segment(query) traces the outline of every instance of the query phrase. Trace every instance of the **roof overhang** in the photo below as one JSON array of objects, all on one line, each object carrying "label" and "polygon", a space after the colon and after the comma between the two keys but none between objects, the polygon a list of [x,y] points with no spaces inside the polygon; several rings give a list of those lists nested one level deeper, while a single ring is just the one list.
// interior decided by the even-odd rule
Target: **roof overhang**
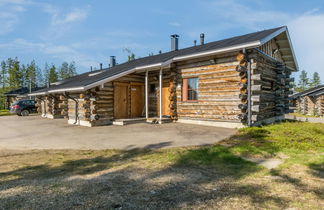
[{"label": "roof overhang", "polygon": [[100,85],[114,80],[132,73],[143,70],[154,69],[160,68],[162,67],[162,63],[158,63],[154,64],[142,66],[137,67],[121,73],[119,74],[114,75],[114,76],[103,79],[88,85],[84,86],[69,88],[65,88],[53,90],[48,91],[48,93],[52,93],[69,92],[82,92],[92,88]]},{"label": "roof overhang", "polygon": [[39,92],[26,94],[29,96],[35,96],[42,95],[46,95],[47,92],[43,91],[45,92]]},{"label": "roof overhang", "polygon": [[322,87],[317,89],[303,94],[300,94],[299,97],[305,96],[313,93],[321,90],[324,90],[324,86]]},{"label": "roof overhang", "polygon": [[[281,52],[283,59],[283,61],[290,70],[294,71],[298,71],[300,69],[299,68],[295,54],[291,40],[287,27],[286,26],[281,28],[264,38],[259,41],[261,42],[260,44],[262,45],[275,38],[279,38],[279,40],[276,40],[276,41],[279,46],[279,51]],[[286,47],[281,47],[284,46]]]}]

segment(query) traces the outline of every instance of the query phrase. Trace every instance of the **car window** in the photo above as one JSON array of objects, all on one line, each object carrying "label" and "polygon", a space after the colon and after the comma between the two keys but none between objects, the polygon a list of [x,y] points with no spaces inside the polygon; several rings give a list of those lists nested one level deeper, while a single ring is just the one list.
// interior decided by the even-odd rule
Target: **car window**
[{"label": "car window", "polygon": [[25,105],[34,105],[34,102],[29,100],[23,102],[25,102]]}]

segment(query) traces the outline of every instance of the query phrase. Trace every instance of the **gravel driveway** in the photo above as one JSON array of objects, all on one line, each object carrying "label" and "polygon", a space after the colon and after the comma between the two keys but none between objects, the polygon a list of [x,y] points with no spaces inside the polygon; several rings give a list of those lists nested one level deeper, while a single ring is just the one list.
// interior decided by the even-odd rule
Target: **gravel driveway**
[{"label": "gravel driveway", "polygon": [[16,116],[4,116],[0,118],[0,149],[96,149],[118,149],[127,150],[137,148],[150,148],[155,149],[169,147],[173,147],[197,145],[204,145],[213,144],[236,133],[235,129],[206,126],[184,124],[178,123],[169,123],[160,125],[156,124],[148,124],[144,123],[121,126],[110,125],[112,126],[91,127],[93,128],[69,125],[66,119],[48,119],[37,116],[20,117]]}]

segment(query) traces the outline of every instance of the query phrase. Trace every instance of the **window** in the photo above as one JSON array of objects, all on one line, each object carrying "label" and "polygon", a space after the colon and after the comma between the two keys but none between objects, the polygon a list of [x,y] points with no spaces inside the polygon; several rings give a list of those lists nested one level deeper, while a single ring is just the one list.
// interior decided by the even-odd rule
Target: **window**
[{"label": "window", "polygon": [[183,97],[183,101],[194,101],[198,100],[198,78],[189,78],[187,79],[183,79],[183,88],[182,93]]}]

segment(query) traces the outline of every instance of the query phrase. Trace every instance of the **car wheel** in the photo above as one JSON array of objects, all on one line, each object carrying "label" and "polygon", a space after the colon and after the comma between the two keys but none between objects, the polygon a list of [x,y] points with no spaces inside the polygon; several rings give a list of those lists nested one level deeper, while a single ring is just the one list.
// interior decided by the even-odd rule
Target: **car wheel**
[{"label": "car wheel", "polygon": [[27,110],[23,110],[22,112],[21,110],[21,115],[24,116],[28,116],[29,115],[29,111]]}]

